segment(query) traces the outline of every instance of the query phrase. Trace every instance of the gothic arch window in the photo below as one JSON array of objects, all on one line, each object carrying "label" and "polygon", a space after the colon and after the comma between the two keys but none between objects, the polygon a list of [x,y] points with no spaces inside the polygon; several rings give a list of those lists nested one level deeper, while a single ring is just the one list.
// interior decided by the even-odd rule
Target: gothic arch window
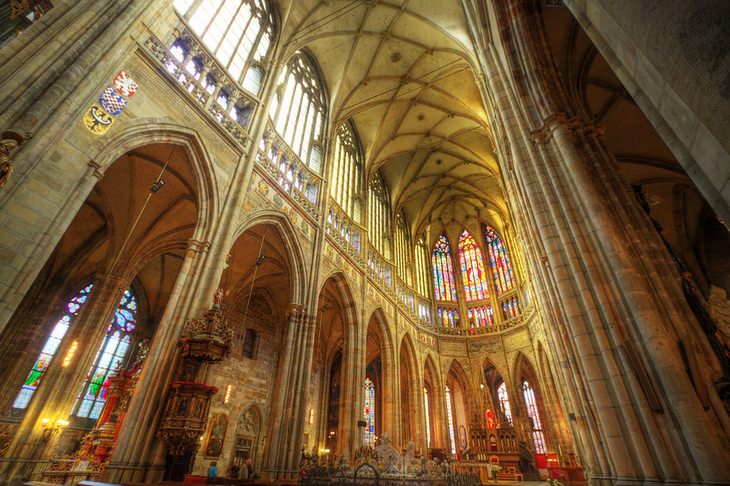
[{"label": "gothic arch window", "polygon": [[273,29],[273,18],[267,0],[175,0],[174,7],[183,15],[191,29],[202,41],[223,67],[247,90],[255,95],[259,94],[264,75],[265,59],[272,43]]},{"label": "gothic arch window", "polygon": [[515,288],[515,283],[513,271],[507,251],[500,237],[491,226],[485,226],[485,237],[487,245],[490,263],[493,274],[497,295],[500,295]]},{"label": "gothic arch window", "polygon": [[535,450],[537,454],[545,454],[546,450],[544,434],[535,397],[534,391],[527,380],[523,379],[522,386],[524,399],[531,425],[533,441],[535,446]]},{"label": "gothic arch window", "polygon": [[465,229],[461,235],[458,244],[458,254],[464,285],[465,297],[467,302],[478,300],[485,300],[488,296],[488,289],[481,251],[469,231]]},{"label": "gothic arch window", "polygon": [[425,237],[422,235],[418,240],[416,244],[415,251],[416,288],[419,294],[424,297],[430,297],[430,273],[428,269],[428,263],[429,259],[427,246],[425,241]]},{"label": "gothic arch window", "polygon": [[89,295],[93,288],[93,284],[88,284],[76,293],[66,304],[63,314],[56,322],[42,349],[14,401],[12,407],[16,409],[25,409],[29,403],[33,395],[40,385],[52,360],[66,333],[79,313],[84,304],[87,302]]},{"label": "gothic arch window", "polygon": [[436,300],[451,302],[456,302],[456,289],[450,244],[445,234],[442,234],[437,241],[432,252],[433,280]]},{"label": "gothic arch window", "polygon": [[254,330],[249,328],[245,331],[243,344],[242,351],[244,357],[250,359],[254,359],[256,350],[257,340],[257,334]]},{"label": "gothic arch window", "polygon": [[375,407],[376,393],[374,383],[367,377],[364,382],[364,404],[363,417],[366,423],[364,434],[364,445],[369,446],[375,446],[375,435],[376,415]]},{"label": "gothic arch window", "polygon": [[270,107],[269,114],[276,131],[304,163],[316,173],[320,172],[323,153],[323,138],[326,108],[325,89],[318,76],[314,61],[302,51],[297,51],[288,62],[279,79],[277,94]]},{"label": "gothic arch window", "polygon": [[456,446],[454,426],[454,422],[452,410],[452,399],[451,392],[448,386],[446,386],[445,389],[446,409],[447,413],[447,418],[449,433],[450,445],[451,453],[455,455],[456,453]]},{"label": "gothic arch window", "polygon": [[392,232],[391,228],[390,207],[389,198],[385,183],[380,173],[377,172],[369,184],[368,193],[368,234],[371,243],[384,259],[391,260],[391,245],[390,236]]},{"label": "gothic arch window", "polygon": [[395,232],[395,251],[396,269],[398,274],[401,278],[408,286],[412,286],[413,282],[411,259],[411,250],[412,246],[406,216],[401,210],[396,217]]},{"label": "gothic arch window", "polygon": [[506,384],[503,381],[498,388],[497,393],[500,409],[507,422],[509,426],[513,426],[513,422],[511,410]]},{"label": "gothic arch window", "polygon": [[107,397],[110,373],[122,367],[127,356],[138,321],[138,299],[131,288],[124,292],[97,353],[93,364],[85,380],[76,402],[75,409],[75,415],[84,418],[97,419],[100,415]]},{"label": "gothic arch window", "polygon": [[363,168],[363,159],[358,136],[353,123],[349,121],[339,126],[335,139],[333,166],[330,187],[330,195],[345,213],[358,223],[361,221],[361,207]]}]

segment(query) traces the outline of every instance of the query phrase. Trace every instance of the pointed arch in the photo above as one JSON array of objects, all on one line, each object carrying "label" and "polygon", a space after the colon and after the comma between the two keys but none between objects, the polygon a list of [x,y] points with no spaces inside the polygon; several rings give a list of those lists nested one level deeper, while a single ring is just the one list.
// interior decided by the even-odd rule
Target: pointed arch
[{"label": "pointed arch", "polygon": [[520,388],[520,404],[525,413],[528,420],[531,431],[531,435],[533,448],[536,454],[541,455],[547,453],[546,431],[546,422],[547,416],[541,392],[541,388],[539,379],[534,367],[528,358],[520,351],[515,358],[515,382]]},{"label": "pointed arch", "polygon": [[432,356],[429,353],[424,360],[423,371],[423,391],[425,434],[426,432],[426,447],[431,448],[442,447],[443,443],[440,424],[444,423],[443,420],[442,400],[440,400],[441,392],[444,389],[441,383],[441,378]]},{"label": "pointed arch", "polygon": [[404,447],[411,441],[420,445],[420,438],[421,424],[418,420],[421,400],[420,385],[418,366],[415,349],[410,334],[406,333],[403,337],[399,349],[399,354],[400,402],[401,424],[401,442]]},{"label": "pointed arch", "polygon": [[300,236],[286,215],[278,211],[260,211],[251,215],[241,222],[233,234],[230,245],[230,249],[242,234],[254,227],[260,225],[270,225],[275,229],[276,235],[283,243],[289,260],[290,268],[291,297],[290,304],[305,305],[308,300],[307,282],[309,278]]},{"label": "pointed arch", "polygon": [[456,359],[453,359],[448,369],[444,393],[444,397],[446,405],[450,447],[453,454],[459,454],[467,448],[468,444],[468,423],[470,415],[469,410],[470,397],[472,396],[468,376],[460,362]]},{"label": "pointed arch", "polygon": [[198,211],[196,226],[192,238],[197,241],[210,241],[212,229],[220,212],[220,197],[214,169],[214,158],[197,132],[189,127],[173,123],[162,119],[147,118],[131,121],[130,125],[125,129],[105,140],[91,156],[92,160],[98,162],[98,170],[100,177],[118,159],[129,152],[146,145],[162,143],[173,145],[183,149],[193,171],[195,186],[195,194]]},{"label": "pointed arch", "polygon": [[[385,432],[390,432],[394,431],[395,401],[395,383],[393,370],[395,369],[395,350],[391,330],[382,308],[378,307],[371,314],[366,331],[365,342],[365,377],[373,382],[375,392],[374,434],[378,436]],[[366,445],[373,444],[366,441]]]},{"label": "pointed arch", "polygon": [[484,225],[484,234],[487,247],[490,265],[493,274],[496,290],[498,296],[515,288],[515,278],[511,262],[506,248],[502,240],[493,227]]}]

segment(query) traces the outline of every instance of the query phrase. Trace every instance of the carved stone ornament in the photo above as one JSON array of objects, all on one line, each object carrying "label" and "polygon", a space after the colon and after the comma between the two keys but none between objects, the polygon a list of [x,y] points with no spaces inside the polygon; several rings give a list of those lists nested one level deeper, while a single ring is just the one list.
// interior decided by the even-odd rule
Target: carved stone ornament
[{"label": "carved stone ornament", "polygon": [[32,137],[30,134],[24,134],[14,131],[5,131],[0,136],[0,189],[4,187],[9,179],[14,169],[11,160],[11,153],[18,147],[24,144],[27,139]]}]

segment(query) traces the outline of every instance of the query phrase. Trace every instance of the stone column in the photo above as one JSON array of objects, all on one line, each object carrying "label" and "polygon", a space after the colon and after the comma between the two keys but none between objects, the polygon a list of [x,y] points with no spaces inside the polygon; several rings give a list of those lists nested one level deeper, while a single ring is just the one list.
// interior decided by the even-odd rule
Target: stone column
[{"label": "stone column", "polygon": [[725,1],[703,2],[688,2],[680,0],[648,0],[640,2],[565,0],[566,4],[647,117],[657,130],[710,205],[725,224],[730,224],[730,127],[727,122],[730,105],[726,90],[729,82],[730,57],[726,56],[729,48],[724,23],[730,15],[730,5]]},{"label": "stone column", "polygon": [[486,54],[489,90],[495,94],[495,118],[504,131],[514,172],[507,177],[509,193],[520,194],[519,222],[531,239],[531,265],[537,274],[536,289],[555,312],[555,326],[547,326],[551,352],[573,366],[571,376],[590,438],[584,441],[595,449],[590,458],[593,480],[598,484],[643,484],[647,481],[695,481],[702,485],[729,479],[725,446],[720,436],[706,433],[710,430],[721,430],[717,418],[704,412],[680,359],[676,343],[680,326],[697,326],[678,285],[679,277],[667,262],[666,251],[617,172],[616,164],[600,146],[597,129],[565,114],[574,112],[564,97],[560,79],[546,53],[536,14],[517,1],[497,7],[506,55],[510,61],[511,90],[501,84],[506,74],[493,52]]},{"label": "stone column", "polygon": [[268,453],[266,463],[266,472],[269,476],[277,478],[293,478],[298,472],[294,458],[300,451],[301,439],[301,430],[303,430],[303,417],[299,416],[306,406],[306,389],[302,387],[303,371],[305,367],[304,356],[307,352],[308,336],[313,326],[306,317],[306,308],[298,304],[291,304],[288,311],[287,322],[276,378],[275,391],[271,411],[270,430],[268,434]]},{"label": "stone column", "polygon": [[189,240],[188,248],[164,312],[152,341],[149,354],[130,402],[127,414],[117,440],[117,444],[103,478],[110,482],[126,482],[157,481],[161,479],[165,463],[164,446],[156,437],[157,427],[165,402],[168,387],[177,371],[177,343],[187,318],[205,306],[195,298],[196,290],[210,268],[208,260],[209,243],[195,240]]}]

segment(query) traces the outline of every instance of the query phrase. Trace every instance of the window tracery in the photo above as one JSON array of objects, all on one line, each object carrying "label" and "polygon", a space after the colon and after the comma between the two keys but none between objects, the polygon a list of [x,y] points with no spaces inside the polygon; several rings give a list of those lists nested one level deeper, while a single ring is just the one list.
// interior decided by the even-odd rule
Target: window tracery
[{"label": "window tracery", "polygon": [[464,286],[465,297],[467,302],[486,299],[489,295],[482,257],[481,251],[469,231],[465,229],[461,235],[458,244],[458,253]]},{"label": "window tracery", "polygon": [[75,415],[79,417],[97,419],[100,415],[107,398],[110,373],[121,368],[129,350],[133,334],[137,326],[138,304],[137,298],[131,288],[124,292],[110,324],[104,337],[77,399],[75,407]]},{"label": "window tracery", "polygon": [[363,167],[363,161],[357,134],[353,123],[349,121],[339,126],[335,140],[333,166],[330,187],[330,195],[345,213],[357,223],[361,222],[361,207]]},{"label": "window tracery", "polygon": [[259,94],[265,71],[265,60],[272,42],[273,32],[273,17],[267,1],[263,0],[208,0],[202,1],[176,0],[174,6],[185,18],[193,32],[197,35],[220,63],[244,88],[255,95]]},{"label": "window tracery", "polygon": [[493,273],[497,296],[515,288],[514,276],[508,253],[500,237],[491,226],[485,226],[485,237],[489,254],[490,264]]},{"label": "window tracery", "polygon": [[395,232],[395,250],[396,270],[401,279],[409,286],[413,286],[413,281],[411,261],[411,240],[406,217],[402,210],[396,217]]},{"label": "window tracery", "polygon": [[86,303],[93,288],[93,284],[88,284],[80,290],[67,302],[64,313],[56,322],[31,370],[25,380],[13,403],[12,407],[16,409],[25,409],[44,378],[48,368],[58,349],[66,333],[79,313],[85,303]]},{"label": "window tracery", "polygon": [[497,391],[498,398],[501,411],[509,426],[513,426],[513,422],[510,404],[508,394],[506,388],[506,383],[502,382]]},{"label": "window tracery", "polygon": [[429,254],[424,235],[421,235],[416,243],[415,252],[416,289],[419,294],[424,297],[430,297],[430,273],[428,269]]},{"label": "window tracery", "polygon": [[546,448],[544,434],[535,398],[534,391],[528,381],[523,379],[522,387],[523,389],[523,394],[528,415],[531,423],[532,435],[536,453],[539,454],[546,454]]},{"label": "window tracery", "polygon": [[391,232],[390,205],[389,198],[386,186],[380,173],[376,173],[370,182],[368,190],[368,233],[371,243],[380,254],[387,260],[391,260],[391,242],[390,238]]},{"label": "window tracery", "polygon": [[460,327],[459,312],[455,309],[438,307],[437,312],[438,323],[443,327],[452,328],[456,328]]},{"label": "window tracery", "polygon": [[467,309],[467,315],[470,327],[488,327],[494,323],[494,313],[492,307],[489,305],[485,305]]},{"label": "window tracery", "polygon": [[435,245],[432,254],[433,278],[436,301],[456,302],[456,289],[453,266],[451,256],[451,248],[445,233],[440,236]]},{"label": "window tracery", "polygon": [[321,171],[321,162],[324,151],[323,138],[326,111],[325,88],[318,78],[313,61],[303,51],[298,51],[292,57],[281,74],[277,93],[270,107],[269,114],[275,129],[292,150],[310,169],[317,173]]}]

